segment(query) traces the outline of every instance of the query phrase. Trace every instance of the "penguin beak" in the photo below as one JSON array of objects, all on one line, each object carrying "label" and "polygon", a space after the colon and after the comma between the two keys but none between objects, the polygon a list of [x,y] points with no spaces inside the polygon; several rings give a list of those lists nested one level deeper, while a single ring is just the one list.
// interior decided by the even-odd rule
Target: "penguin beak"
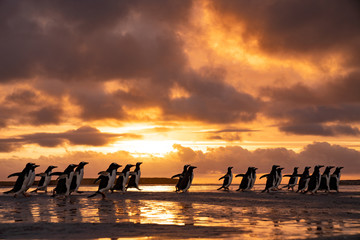
[{"label": "penguin beak", "polygon": [[324,165],[319,165],[319,169],[320,168],[324,167]]},{"label": "penguin beak", "polygon": [[40,166],[41,165],[34,165],[34,168],[36,168]]},{"label": "penguin beak", "polygon": [[89,164],[89,162],[84,162],[84,166],[85,165]]}]

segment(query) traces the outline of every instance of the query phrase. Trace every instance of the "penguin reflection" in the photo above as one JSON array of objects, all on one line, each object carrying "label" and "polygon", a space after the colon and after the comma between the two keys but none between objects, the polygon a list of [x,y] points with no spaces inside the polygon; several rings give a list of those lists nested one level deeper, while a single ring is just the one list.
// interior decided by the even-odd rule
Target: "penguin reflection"
[{"label": "penguin reflection", "polygon": [[106,199],[108,200],[100,201],[97,203],[98,213],[98,218],[101,224],[102,223],[115,223],[117,219],[115,214],[116,212],[115,202],[112,200]]}]

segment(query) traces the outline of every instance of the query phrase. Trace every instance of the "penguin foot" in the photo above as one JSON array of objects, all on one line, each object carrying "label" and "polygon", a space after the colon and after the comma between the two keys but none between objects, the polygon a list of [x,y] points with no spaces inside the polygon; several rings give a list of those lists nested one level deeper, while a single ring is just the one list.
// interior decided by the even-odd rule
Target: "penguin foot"
[{"label": "penguin foot", "polygon": [[25,192],[22,194],[26,197],[30,197],[31,195]]}]

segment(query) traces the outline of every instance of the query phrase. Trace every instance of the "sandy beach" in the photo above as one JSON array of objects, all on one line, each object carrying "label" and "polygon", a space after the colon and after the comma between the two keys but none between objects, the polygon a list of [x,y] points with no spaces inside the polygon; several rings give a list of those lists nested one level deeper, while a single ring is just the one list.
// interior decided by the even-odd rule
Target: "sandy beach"
[{"label": "sandy beach", "polygon": [[107,199],[102,200],[100,196],[90,199],[86,198],[95,187],[86,187],[84,193],[66,198],[52,198],[47,194],[33,195],[29,198],[21,197],[15,199],[11,196],[0,195],[0,238],[35,238],[40,239],[49,238],[53,239],[70,238],[143,238],[148,237],[164,239],[218,238],[241,239],[360,239],[360,193],[357,186],[345,186],[343,192],[337,193],[311,195],[297,194],[293,192],[282,191],[265,194],[257,190],[250,192],[238,192],[234,191],[226,192],[213,190],[216,186],[212,185],[204,186],[194,186],[189,193],[179,194],[173,192],[173,186],[164,186],[145,186],[143,191],[131,191],[124,194],[119,193],[109,194]]}]

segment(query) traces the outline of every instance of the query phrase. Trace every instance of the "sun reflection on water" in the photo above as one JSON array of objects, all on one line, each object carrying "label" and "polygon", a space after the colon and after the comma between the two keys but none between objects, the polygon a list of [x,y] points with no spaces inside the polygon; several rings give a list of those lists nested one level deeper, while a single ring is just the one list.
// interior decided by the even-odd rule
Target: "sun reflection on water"
[{"label": "sun reflection on water", "polygon": [[[226,227],[237,228],[245,231],[241,236],[245,239],[283,239],[286,235],[286,239],[298,239],[321,236],[335,236],[343,234],[359,234],[360,224],[357,217],[351,218],[352,214],[358,215],[357,211],[350,213],[348,218],[332,218],[329,212],[319,209],[310,209],[298,207],[282,208],[264,204],[249,205],[245,206],[223,203],[220,195],[217,203],[195,201],[197,202],[182,201],[188,196],[174,193],[169,196],[164,197],[164,200],[155,200],[150,198],[139,199],[135,199],[143,193],[132,193],[134,197],[128,197],[131,193],[119,195],[114,199],[109,198],[105,200],[98,198],[89,199],[82,196],[75,196],[68,199],[51,198],[46,195],[25,199],[8,200],[0,204],[0,223],[15,223],[19,222],[32,223],[48,222],[53,223],[124,223],[170,225],[179,226]],[[173,191],[173,186],[150,186],[147,190],[169,192]]]}]

